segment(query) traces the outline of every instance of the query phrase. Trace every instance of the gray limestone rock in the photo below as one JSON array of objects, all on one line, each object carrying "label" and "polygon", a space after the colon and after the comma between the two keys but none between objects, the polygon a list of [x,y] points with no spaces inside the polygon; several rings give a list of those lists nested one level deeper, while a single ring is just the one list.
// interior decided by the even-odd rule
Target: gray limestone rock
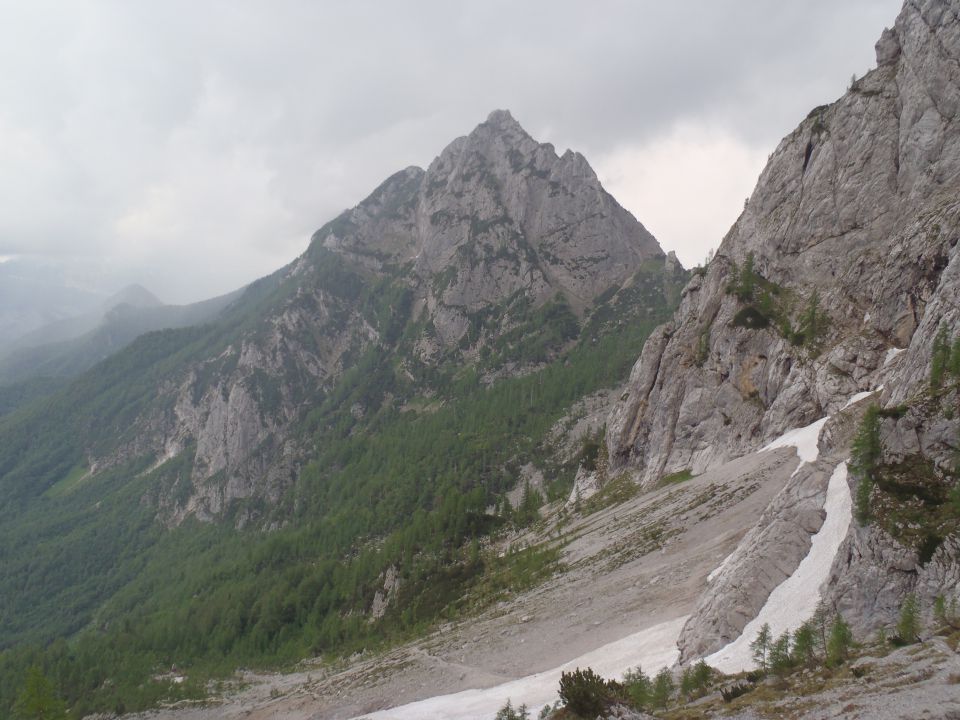
[{"label": "gray limestone rock", "polygon": [[685,625],[678,640],[682,663],[708,655],[738,638],[749,621],[755,617],[774,588],[790,576],[809,551],[812,537],[820,528],[824,519],[823,506],[832,465],[823,461],[803,466],[772,501],[754,527],[721,566],[700,599],[697,608]]},{"label": "gray limestone rock", "polygon": [[[131,441],[109,457],[90,457],[102,469],[142,455],[154,455],[161,476],[164,463],[186,456],[190,470],[167,476],[147,500],[156,503],[166,521],[176,523],[190,515],[206,519],[221,517],[235,500],[253,498],[275,502],[296,477],[298,465],[310,450],[288,430],[338,381],[352,358],[373,345],[390,350],[396,341],[389,328],[358,306],[352,283],[383,283],[404,296],[389,308],[400,328],[418,327],[410,360],[429,365],[456,358],[468,363],[518,324],[526,311],[561,297],[575,314],[582,315],[600,295],[626,287],[651,260],[662,267],[665,292],[685,276],[675,256],[666,257],[651,234],[606,192],[583,156],[569,150],[559,157],[552,146],[534,141],[507,111],[495,111],[469,135],[451,142],[426,170],[412,167],[392,175],[363,202],[318,230],[306,254],[268,280],[285,289],[280,301],[216,356],[198,362],[162,383],[161,401],[148,416],[136,418]],[[491,374],[491,379],[525,371],[511,362]],[[355,418],[377,409],[358,407]],[[351,281],[338,276],[354,273]]]},{"label": "gray limestone rock", "polygon": [[[941,325],[960,331],[960,249],[960,136],[953,121],[960,96],[960,24],[955,20],[960,3],[930,0],[906,4],[893,29],[885,32],[877,48],[882,62],[833,104],[816,109],[776,148],[743,212],[703,274],[690,280],[677,315],[648,342],[608,423],[612,467],[634,465],[648,484],[664,474],[685,468],[699,471],[753,450],[789,428],[802,426],[842,405],[851,394],[887,383],[886,402],[903,402],[926,383],[932,340]],[[776,316],[759,329],[743,326],[744,303],[730,289],[749,255],[760,275],[774,285],[780,315],[796,331],[815,292],[827,321],[819,346],[797,345]],[[884,367],[888,349],[906,349],[893,372]]]}]

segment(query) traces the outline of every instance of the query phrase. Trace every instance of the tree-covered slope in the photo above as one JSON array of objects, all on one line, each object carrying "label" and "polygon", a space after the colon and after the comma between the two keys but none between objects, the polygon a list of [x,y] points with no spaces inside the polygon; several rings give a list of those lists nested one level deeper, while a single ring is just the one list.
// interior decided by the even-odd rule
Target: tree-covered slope
[{"label": "tree-covered slope", "polygon": [[[548,431],[583,397],[621,382],[649,332],[672,312],[688,274],[602,188],[582,157],[536,143],[505,113],[496,113],[469,136],[455,141],[426,171],[408,170],[392,177],[363,203],[318,231],[306,254],[287,267],[252,285],[208,325],[148,333],[61,389],[0,418],[0,657],[1,706],[8,708],[28,666],[39,660],[78,716],[87,710],[144,707],[169,693],[190,693],[192,688],[152,678],[173,664],[203,674],[370,646],[412,633],[463,606],[532,580],[551,568],[550,554],[530,552],[495,560],[477,552],[484,536],[507,524],[533,521],[540,493],[530,493],[520,509],[505,511],[502,497],[521,481],[523,465],[549,470],[544,494],[568,493],[578,459],[558,459]],[[389,603],[372,612],[386,575],[401,579]]]}]

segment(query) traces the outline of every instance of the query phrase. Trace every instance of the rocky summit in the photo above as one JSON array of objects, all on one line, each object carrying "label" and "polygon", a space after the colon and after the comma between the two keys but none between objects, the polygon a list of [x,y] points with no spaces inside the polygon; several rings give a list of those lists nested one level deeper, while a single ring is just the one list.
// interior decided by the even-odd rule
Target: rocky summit
[{"label": "rocky summit", "polygon": [[[120,442],[107,453],[90,448],[87,465],[98,472],[144,455],[154,457],[158,466],[180,457],[191,465],[188,474],[178,467],[150,497],[174,523],[192,514],[205,519],[221,516],[235,500],[258,498],[274,504],[296,479],[296,464],[309,455],[289,432],[318,398],[331,391],[350,364],[371,347],[394,350],[408,377],[420,379],[437,368],[476,361],[483,352],[487,371],[499,375],[519,370],[525,357],[498,364],[495,351],[508,333],[519,334],[531,322],[531,313],[547,304],[569,317],[568,341],[605,292],[608,297],[650,268],[660,285],[679,285],[685,273],[673,257],[667,258],[652,235],[605,191],[583,155],[569,151],[558,157],[552,146],[535,142],[506,110],[495,111],[468,136],[453,141],[425,170],[410,167],[392,176],[362,202],[316,232],[306,254],[237,300],[232,314],[245,313],[246,328],[228,338],[222,332],[205,351],[166,376],[156,389],[160,399],[136,414]],[[662,298],[643,298],[651,313],[662,306]],[[359,403],[354,411],[364,413],[374,409]]]}]

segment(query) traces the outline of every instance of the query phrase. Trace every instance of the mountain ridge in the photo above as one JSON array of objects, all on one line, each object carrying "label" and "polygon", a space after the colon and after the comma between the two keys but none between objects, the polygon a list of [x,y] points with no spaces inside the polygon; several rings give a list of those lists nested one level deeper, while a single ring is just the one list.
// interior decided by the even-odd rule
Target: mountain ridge
[{"label": "mountain ridge", "polygon": [[[520,345],[520,337],[505,344],[540,306],[555,304],[561,316],[570,310],[580,318],[597,296],[627,284],[638,272],[679,278],[683,268],[669,262],[651,235],[608,195],[581,156],[569,152],[559,159],[550,147],[535,142],[507,112],[494,113],[465,138],[453,141],[422,174],[408,169],[389,177],[368,198],[316,232],[306,253],[275,277],[291,298],[280,300],[264,326],[250,335],[219,346],[222,357],[205,361],[206,367],[233,367],[231,373],[197,367],[166,392],[173,406],[136,420],[133,441],[108,458],[90,458],[91,467],[113,467],[144,451],[169,461],[186,451],[195,453],[190,479],[195,491],[186,507],[173,513],[179,519],[195,513],[212,519],[234,500],[258,496],[277,499],[295,473],[286,463],[267,471],[266,457],[298,453],[284,437],[287,424],[297,421],[316,389],[304,390],[304,377],[319,383],[321,394],[330,390],[351,361],[374,346],[390,346],[408,331],[404,373],[416,378],[449,361],[474,363],[484,351],[489,359]],[[560,333],[572,333],[574,318],[562,326]],[[277,410],[264,412],[264,402],[278,403]],[[550,339],[555,352],[566,338]]]},{"label": "mountain ridge", "polygon": [[[366,201],[325,225],[298,259],[252,284],[207,324],[147,333],[44,398],[0,418],[0,648],[0,688],[17,682],[21,658],[58,638],[71,637],[81,656],[64,659],[70,696],[88,710],[109,708],[116,698],[147,708],[158,655],[209,667],[278,661],[383,642],[433,622],[469,588],[500,581],[489,573],[512,573],[513,558],[497,569],[470,558],[469,545],[499,527],[533,523],[544,497],[566,496],[583,449],[565,418],[594,395],[620,382],[647,335],[675,306],[688,274],[582,167],[508,128],[506,141],[481,123],[476,146],[455,141],[431,172],[402,171],[384,182]],[[552,568],[550,552],[524,553],[524,583]],[[402,599],[381,597],[386,576],[402,578]],[[78,676],[97,691],[76,695]],[[537,213],[524,211],[530,198],[539,203]],[[515,144],[523,162],[509,162]],[[240,595],[249,617],[238,617]]]},{"label": "mountain ridge", "polygon": [[[833,104],[816,109],[778,145],[742,213],[705,272],[690,281],[678,317],[655,334],[635,368],[628,398],[611,415],[613,463],[638,468],[647,483],[659,474],[689,467],[696,472],[756,448],[789,428],[807,425],[857,392],[881,385],[887,350],[908,348],[906,363],[912,367],[896,397],[901,398],[922,382],[932,340],[930,322],[955,324],[955,313],[942,304],[946,288],[937,286],[955,257],[955,241],[945,234],[955,226],[956,205],[950,199],[960,176],[956,136],[948,125],[960,97],[955,56],[950,55],[957,31],[941,2],[906,3],[894,29],[885,31],[877,46],[878,67],[853,84],[849,92]],[[817,347],[794,345],[804,310],[816,293],[823,324]],[[748,258],[767,286],[745,301],[734,291]],[[764,328],[750,328],[743,312],[759,311]]]}]

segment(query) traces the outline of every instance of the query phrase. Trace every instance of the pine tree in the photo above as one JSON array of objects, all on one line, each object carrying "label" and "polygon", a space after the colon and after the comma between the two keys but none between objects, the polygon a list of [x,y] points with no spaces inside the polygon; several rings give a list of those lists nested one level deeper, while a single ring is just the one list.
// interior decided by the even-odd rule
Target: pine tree
[{"label": "pine tree", "polygon": [[824,663],[827,658],[828,634],[830,613],[825,603],[821,600],[818,604],[813,616],[810,621],[813,628],[817,642],[821,650]]},{"label": "pine tree", "polygon": [[948,336],[946,327],[942,326],[938,332],[934,340],[931,354],[930,377],[930,389],[934,392],[940,390],[943,382],[945,373],[951,363],[951,344]]},{"label": "pine tree", "polygon": [[527,706],[523,704],[516,709],[514,709],[509,698],[506,704],[500,708],[495,716],[495,720],[529,720],[530,716]]},{"label": "pine tree", "polygon": [[871,516],[870,497],[882,455],[882,448],[879,432],[880,428],[879,407],[872,404],[867,410],[862,420],[852,446],[851,470],[857,479],[855,502],[857,519],[862,524],[869,522]]},{"label": "pine tree", "polygon": [[942,625],[957,629],[958,625],[957,599],[954,597],[947,601],[943,595],[939,595],[935,598],[934,607],[934,618]]},{"label": "pine tree", "polygon": [[815,658],[816,640],[815,629],[811,620],[802,624],[794,633],[792,654],[794,662],[799,665],[811,666]]},{"label": "pine tree", "polygon": [[604,427],[602,434],[596,460],[596,476],[598,487],[602,488],[606,483],[608,479],[609,461],[609,452],[606,437],[606,430]]},{"label": "pine tree", "polygon": [[743,301],[748,301],[752,299],[754,294],[756,282],[756,276],[754,266],[754,254],[751,252],[747,254],[744,266],[741,271],[739,285],[737,295]]},{"label": "pine tree", "polygon": [[651,701],[652,691],[652,683],[649,677],[642,670],[639,665],[636,668],[628,670],[624,677],[623,683],[626,688],[627,693],[634,708],[638,709],[642,709],[648,706]]},{"label": "pine tree", "polygon": [[66,710],[64,702],[57,697],[52,684],[39,666],[35,665],[28,670],[23,688],[14,705],[12,716],[18,720],[66,720]]},{"label": "pine tree", "polygon": [[827,643],[827,664],[830,666],[835,666],[843,663],[847,658],[853,643],[852,631],[841,615],[837,614],[830,628],[829,637]]},{"label": "pine tree", "polygon": [[949,367],[948,369],[951,376],[955,381],[960,379],[960,335],[954,340],[950,356]]},{"label": "pine tree", "polygon": [[793,665],[791,653],[791,636],[788,630],[786,631],[771,644],[769,655],[769,665],[772,672],[782,679],[789,671]]},{"label": "pine tree", "polygon": [[691,698],[695,689],[693,673],[692,667],[688,666],[682,670],[680,684],[680,692],[683,697]]},{"label": "pine tree", "polygon": [[897,633],[901,641],[905,643],[912,643],[917,640],[920,632],[919,611],[919,606],[917,598],[915,594],[911,593],[906,597],[902,606],[899,620],[897,626]]},{"label": "pine tree", "polygon": [[820,336],[822,335],[825,329],[823,315],[820,310],[820,301],[818,291],[814,289],[809,299],[803,315],[801,319],[800,329],[803,336],[804,343],[812,348],[816,349],[818,345]]},{"label": "pine tree", "polygon": [[711,667],[701,658],[693,667],[693,674],[694,686],[698,694],[702,694],[710,684],[713,672]]},{"label": "pine tree", "polygon": [[760,670],[765,673],[768,667],[768,658],[772,640],[772,635],[770,627],[768,623],[764,623],[760,629],[756,637],[750,644],[753,660]]},{"label": "pine tree", "polygon": [[673,677],[669,669],[665,667],[659,671],[654,680],[651,695],[651,702],[653,706],[666,709],[675,689]]}]

